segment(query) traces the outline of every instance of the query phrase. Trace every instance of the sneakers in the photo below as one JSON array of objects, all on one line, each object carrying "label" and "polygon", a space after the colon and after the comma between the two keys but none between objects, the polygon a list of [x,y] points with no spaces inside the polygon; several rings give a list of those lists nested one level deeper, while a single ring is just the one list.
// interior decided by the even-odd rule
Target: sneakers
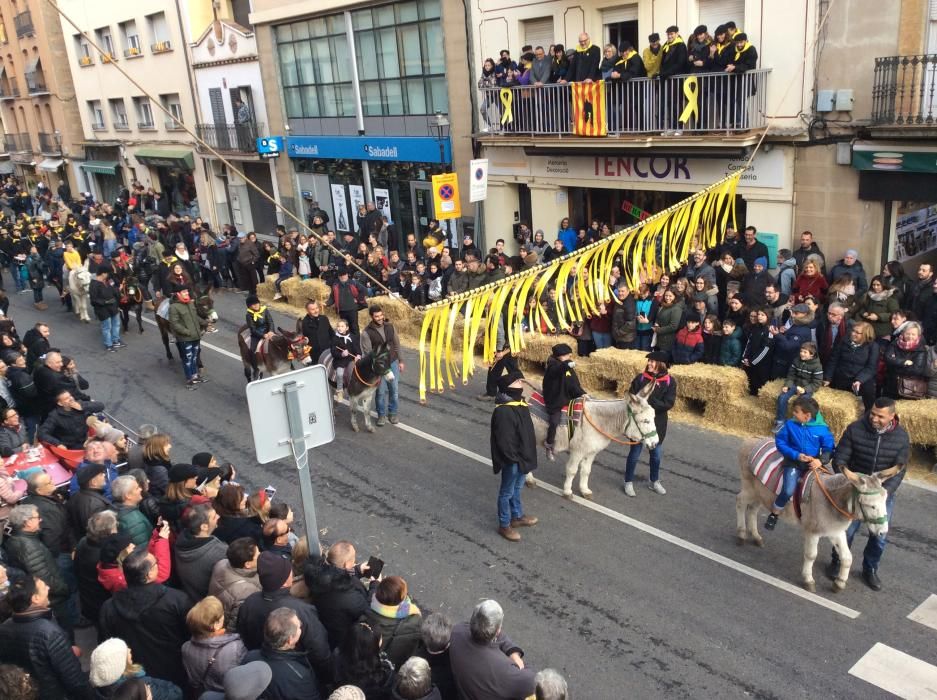
[{"label": "sneakers", "polygon": [[510,526],[506,527],[498,527],[498,534],[504,538],[509,541],[514,542],[520,541],[521,535],[515,530]]},{"label": "sneakers", "polygon": [[777,434],[781,429],[783,427],[784,423],[783,421],[775,421],[772,431],[773,434]]},{"label": "sneakers", "polygon": [[111,346],[114,348],[124,348],[128,347],[127,344],[126,344],[121,341],[117,341]]},{"label": "sneakers", "polygon": [[766,530],[770,531],[774,530],[777,524],[779,517],[776,513],[770,513],[767,518],[764,526]]},{"label": "sneakers", "polygon": [[117,348],[115,346],[111,346],[106,348],[106,351],[115,353],[117,352]]},{"label": "sneakers", "polygon": [[193,391],[197,389],[197,385],[195,381],[193,380],[188,380],[186,383],[186,389],[190,391]]},{"label": "sneakers", "polygon": [[395,425],[399,423],[399,420],[396,414],[389,414],[388,419],[390,423]]},{"label": "sneakers", "polygon": [[378,426],[382,426],[386,425],[386,420],[385,416],[380,416],[377,418],[376,425]]},{"label": "sneakers", "polygon": [[869,588],[875,591],[879,591],[883,588],[882,583],[875,570],[869,569],[864,569],[862,575],[863,580]]},{"label": "sneakers", "polygon": [[273,300],[275,301],[279,300],[283,298],[283,295],[278,292],[279,293],[275,293]]},{"label": "sneakers", "polygon": [[205,383],[209,381],[209,379],[198,376],[197,376],[192,379],[192,382],[196,384],[200,384]]},{"label": "sneakers", "polygon": [[666,495],[666,491],[659,480],[651,482],[648,486],[649,490],[653,491],[659,495]]},{"label": "sneakers", "polygon": [[624,491],[627,496],[631,497],[635,497],[636,495],[633,484],[632,482],[625,482],[624,487]]},{"label": "sneakers", "polygon": [[555,453],[553,445],[544,441],[543,445],[545,449],[547,457],[551,461],[555,461]]},{"label": "sneakers", "polygon": [[512,519],[510,526],[511,528],[522,527],[528,527],[533,526],[537,524],[539,520],[536,516],[524,515],[520,518]]}]

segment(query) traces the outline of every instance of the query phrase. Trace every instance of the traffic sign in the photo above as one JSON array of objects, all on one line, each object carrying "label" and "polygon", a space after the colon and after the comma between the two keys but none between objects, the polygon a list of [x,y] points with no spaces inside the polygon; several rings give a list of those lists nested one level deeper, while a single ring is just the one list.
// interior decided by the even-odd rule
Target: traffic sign
[{"label": "traffic sign", "polygon": [[458,184],[458,175],[454,173],[446,173],[432,176],[433,197],[436,220],[452,219],[461,217],[461,213]]},{"label": "traffic sign", "polygon": [[485,200],[487,196],[488,168],[488,159],[476,159],[470,161],[469,167],[470,177],[470,202],[477,202]]}]

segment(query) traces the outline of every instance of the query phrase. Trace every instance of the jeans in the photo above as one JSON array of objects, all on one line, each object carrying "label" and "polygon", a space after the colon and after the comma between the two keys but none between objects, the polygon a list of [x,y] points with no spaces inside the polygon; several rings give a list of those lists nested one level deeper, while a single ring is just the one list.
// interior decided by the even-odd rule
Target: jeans
[{"label": "jeans", "polygon": [[102,338],[105,348],[109,348],[121,341],[120,334],[120,318],[119,313],[115,313],[114,315],[100,322]]},{"label": "jeans", "polygon": [[597,332],[593,330],[592,334],[594,343],[596,350],[606,348],[611,346],[611,333]]},{"label": "jeans", "polygon": [[651,347],[651,343],[653,335],[652,331],[645,332],[639,331],[636,336],[635,349],[640,350],[650,351]]},{"label": "jeans", "polygon": [[102,252],[105,259],[110,259],[111,254],[116,250],[117,246],[117,242],[116,238],[114,239],[105,239],[102,243]]},{"label": "jeans", "polygon": [[183,365],[185,376],[187,381],[193,379],[198,373],[198,361],[200,341],[177,341],[177,346],[179,350]]},{"label": "jeans", "polygon": [[[627,459],[626,466],[625,483],[633,482],[638,460],[644,447],[642,442],[631,446]],[[649,456],[650,470],[650,478],[653,483],[659,480],[661,459],[662,455],[662,445],[659,443],[654,449],[650,450]]]},{"label": "jeans", "polygon": [[34,298],[34,303],[38,304],[39,303],[43,303],[43,287],[39,286],[32,289]]},{"label": "jeans", "polygon": [[22,416],[27,437],[29,443],[32,443],[35,437],[39,423],[41,422],[38,416],[26,414]]},{"label": "jeans", "polygon": [[788,403],[794,398],[798,396],[808,397],[812,397],[812,392],[808,391],[798,395],[792,387],[787,392],[783,392],[778,395],[776,407],[776,415],[775,420],[779,422],[784,422],[787,418]]},{"label": "jeans", "polygon": [[525,480],[525,475],[520,469],[518,464],[514,463],[501,468],[501,482],[498,497],[498,510],[499,526],[504,527],[510,526],[511,520],[523,517],[523,510],[521,500],[521,494]]},{"label": "jeans", "polygon": [[375,405],[379,418],[388,415],[396,415],[398,411],[398,395],[399,373],[399,365],[398,360],[394,360],[391,364],[390,368],[395,378],[392,382],[382,377],[376,391]]},{"label": "jeans", "polygon": [[14,263],[12,270],[17,292],[21,291],[26,288],[26,281],[23,275],[23,270],[24,266],[18,263]]},{"label": "jeans", "polygon": [[[887,535],[869,536],[863,554],[863,571],[877,571],[887,542]],[[852,521],[846,532],[847,540],[850,549],[855,536],[862,525],[860,520]],[[891,527],[894,504],[895,493],[890,493],[886,500],[886,508],[889,525]],[[834,548],[832,555],[832,562],[838,565],[839,557]]]},{"label": "jeans", "polygon": [[778,494],[774,504],[774,509],[779,512],[783,510],[794,494],[801,474],[801,469],[796,466],[789,460],[785,460],[783,468],[783,483],[781,492]]}]

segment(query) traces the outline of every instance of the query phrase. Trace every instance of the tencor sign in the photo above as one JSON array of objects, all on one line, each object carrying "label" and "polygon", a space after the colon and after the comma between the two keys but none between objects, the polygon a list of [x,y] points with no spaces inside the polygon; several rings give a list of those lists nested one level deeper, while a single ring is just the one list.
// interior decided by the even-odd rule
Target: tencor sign
[{"label": "tencor sign", "polygon": [[751,164],[747,166],[747,157],[740,159],[698,158],[662,155],[634,156],[528,156],[525,168],[519,163],[507,163],[503,165],[494,157],[490,158],[490,175],[522,175],[559,180],[564,179],[628,183],[708,185],[745,168],[739,186],[778,189],[785,188],[786,157],[783,151],[776,149],[768,153],[759,152]]},{"label": "tencor sign", "polygon": [[355,160],[398,161],[420,163],[451,163],[451,146],[448,138],[442,141],[443,151],[441,160],[440,146],[441,142],[437,139],[425,137],[319,136],[291,136],[287,139],[286,154],[292,158],[343,159]]}]

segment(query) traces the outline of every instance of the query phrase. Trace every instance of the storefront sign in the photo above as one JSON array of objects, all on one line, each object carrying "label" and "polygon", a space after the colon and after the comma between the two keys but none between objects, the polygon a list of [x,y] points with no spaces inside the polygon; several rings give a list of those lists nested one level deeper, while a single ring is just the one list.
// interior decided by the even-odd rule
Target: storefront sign
[{"label": "storefront sign", "polygon": [[446,173],[432,176],[433,196],[433,202],[437,220],[453,219],[461,217],[461,213],[457,173]]},{"label": "storefront sign", "polygon": [[316,136],[292,136],[287,139],[286,150],[290,158],[341,159],[414,162],[423,163],[451,163],[451,146],[448,138],[442,140],[426,137],[392,137],[348,136],[322,137]]},{"label": "storefront sign", "polygon": [[858,144],[853,147],[852,156],[852,167],[859,170],[929,173],[937,173],[937,150],[932,150],[901,148],[895,148],[885,144],[880,145]]},{"label": "storefront sign", "polygon": [[[552,180],[562,179],[588,181],[606,181],[610,183],[653,183],[683,185],[708,185],[746,167],[747,159],[694,158],[674,156],[540,156],[528,156],[525,162],[501,162],[495,157],[490,158],[490,175],[539,177]],[[741,177],[739,186],[780,189],[785,187],[785,153],[778,148],[766,153],[760,151]]]},{"label": "storefront sign", "polygon": [[256,146],[258,154],[263,158],[276,158],[282,153],[284,146],[283,136],[270,136],[268,137],[258,137],[256,140]]},{"label": "storefront sign", "polygon": [[488,159],[476,159],[470,161],[469,168],[470,198],[470,202],[477,202],[485,200],[487,196],[488,166]]}]

